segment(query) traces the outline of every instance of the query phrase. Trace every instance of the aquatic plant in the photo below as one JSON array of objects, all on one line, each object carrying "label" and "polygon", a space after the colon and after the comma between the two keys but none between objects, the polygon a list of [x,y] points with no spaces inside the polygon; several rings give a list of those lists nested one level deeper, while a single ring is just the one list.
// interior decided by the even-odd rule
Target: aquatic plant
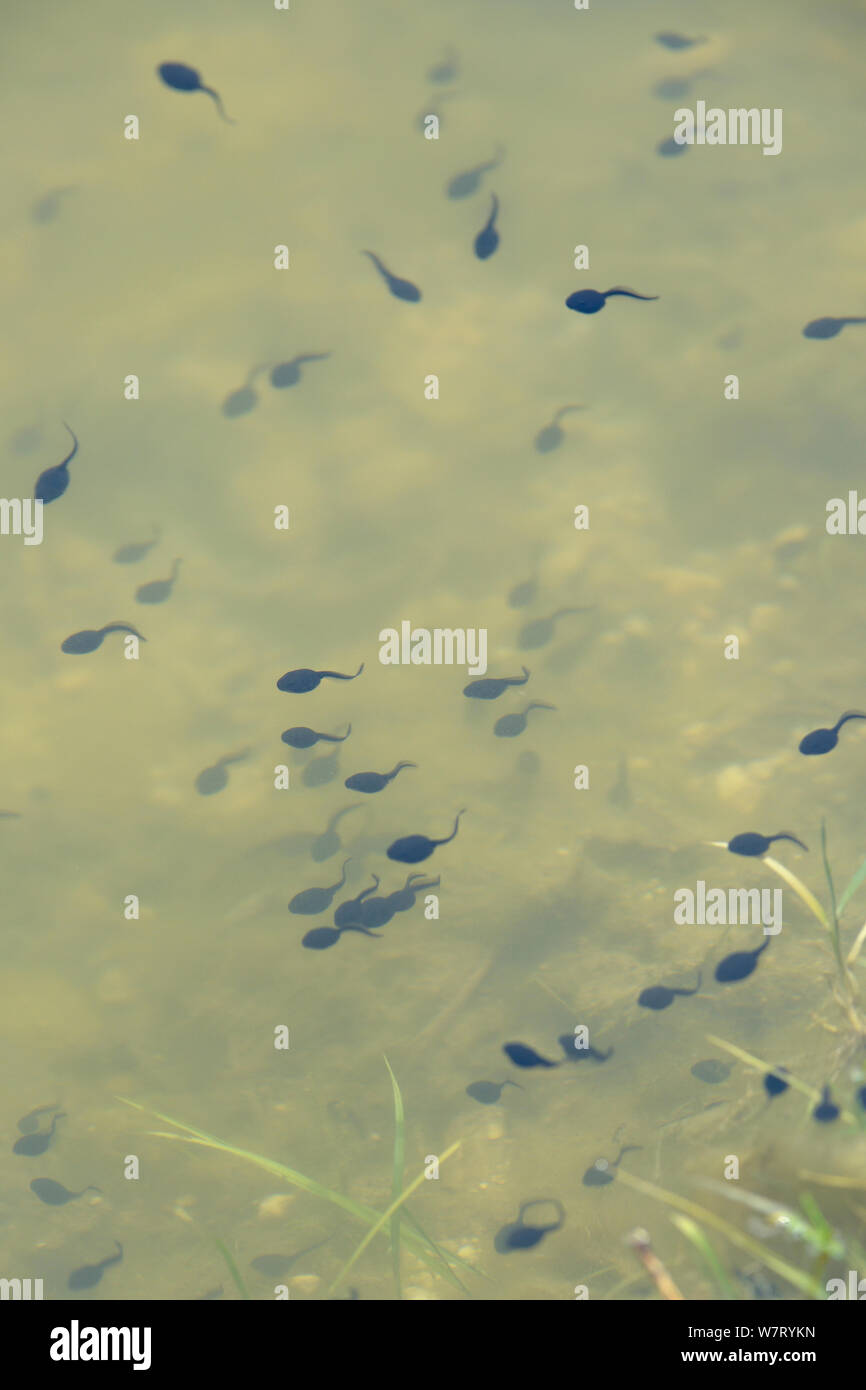
[{"label": "aquatic plant", "polygon": [[[860,986],[852,970],[866,941],[866,922],[860,929],[847,954],[843,954],[841,931],[841,917],[850,900],[866,879],[866,859],[861,864],[838,899],[827,854],[825,822],[821,821],[821,848],[823,865],[828,888],[829,906],[827,911],[807,886],[785,865],[765,854],[761,861],[789,885],[829,937],[836,967],[836,979],[833,990],[836,1001],[846,1018],[858,1042],[866,1042],[866,1014],[862,1012]],[[729,848],[722,842],[712,842],[720,848]]]},{"label": "aquatic plant", "polygon": [[[337,1287],[376,1236],[383,1232],[391,1243],[393,1269],[398,1300],[401,1296],[400,1251],[407,1249],[447,1282],[465,1293],[469,1292],[456,1273],[457,1267],[476,1274],[483,1273],[454,1253],[443,1249],[431,1239],[404,1205],[425,1179],[424,1171],[404,1189],[402,1184],[405,1161],[405,1121],[402,1094],[386,1057],[385,1062],[391,1080],[394,1105],[394,1140],[392,1170],[391,1202],[383,1213],[330,1188],[286,1165],[268,1157],[226,1142],[206,1132],[124,1097],[116,1097],[123,1103],[182,1132],[148,1131],[151,1136],[215,1150],[243,1160],[340,1209],[359,1223],[368,1227],[367,1233],[331,1284],[329,1293]],[[218,1243],[234,1280],[244,1297],[248,1296],[226,1248]],[[439,1164],[443,1163],[461,1147],[459,1139],[439,1155]]]},{"label": "aquatic plant", "polygon": [[838,1233],[832,1230],[811,1197],[802,1199],[804,1216],[785,1205],[748,1192],[732,1191],[720,1184],[721,1193],[760,1212],[773,1229],[785,1230],[816,1257],[811,1272],[800,1268],[713,1211],[677,1194],[669,1192],[623,1171],[619,1179],[629,1187],[665,1204],[682,1214],[670,1219],[695,1247],[715,1282],[720,1297],[724,1299],[738,1298],[733,1281],[705,1233],[704,1227],[710,1227],[725,1237],[730,1244],[745,1252],[809,1298],[823,1301],[827,1296],[826,1289],[819,1277],[828,1259],[840,1259],[846,1254],[846,1247]]}]

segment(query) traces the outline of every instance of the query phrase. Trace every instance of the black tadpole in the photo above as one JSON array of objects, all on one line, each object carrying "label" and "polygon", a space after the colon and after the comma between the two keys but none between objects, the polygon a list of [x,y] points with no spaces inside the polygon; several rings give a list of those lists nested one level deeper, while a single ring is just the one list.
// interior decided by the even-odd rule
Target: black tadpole
[{"label": "black tadpole", "polygon": [[277,681],[277,688],[284,693],[308,693],[317,688],[323,679],[333,679],[347,681],[356,679],[364,670],[364,662],[354,675],[350,675],[328,670],[316,671],[309,668],[301,668],[287,672]]},{"label": "black tadpole", "polygon": [[503,1045],[502,1049],[506,1056],[517,1066],[523,1068],[530,1068],[539,1067],[547,1069],[558,1067],[560,1063],[547,1059],[527,1045],[517,1042],[510,1042]]},{"label": "black tadpole", "polygon": [[558,1041],[568,1061],[578,1061],[586,1059],[591,1059],[598,1063],[602,1063],[606,1061],[612,1056],[614,1049],[610,1048],[605,1052],[601,1052],[591,1046],[583,1047],[578,1047],[575,1034],[563,1034],[558,1037]]},{"label": "black tadpole", "polygon": [[[514,1250],[529,1249],[534,1247],[549,1233],[560,1229],[564,1225],[565,1213],[562,1204],[556,1199],[536,1199],[522,1205],[519,1210],[517,1220],[502,1227],[494,1239],[494,1246],[498,1253],[508,1253]],[[557,1210],[557,1220],[547,1225],[529,1225],[524,1222],[524,1213],[536,1205],[551,1205]]]},{"label": "black tadpole", "polygon": [[221,99],[215,90],[203,84],[199,72],[185,64],[168,62],[158,66],[157,73],[164,84],[177,91],[186,92],[202,91],[212,97],[223,120],[231,124],[237,123],[227,116],[222,105]]},{"label": "black tadpole", "polygon": [[824,1085],[821,1101],[812,1112],[812,1118],[820,1123],[831,1123],[840,1117],[840,1109],[831,1100],[830,1085]]},{"label": "black tadpole", "polygon": [[463,689],[464,696],[471,699],[490,700],[499,698],[508,687],[525,685],[529,679],[531,673],[524,665],[521,677],[481,678],[469,682]]},{"label": "black tadpole", "polygon": [[413,283],[392,274],[384,265],[378,256],[373,252],[365,250],[360,253],[369,257],[385,282],[391,294],[399,299],[409,302],[419,302],[422,297],[421,291]]},{"label": "black tadpole", "polygon": [[124,623],[111,623],[98,630],[83,630],[66,638],[61,645],[61,650],[66,654],[88,654],[98,649],[108,634],[118,631],[130,634],[142,641],[147,641],[134,627]]},{"label": "black tadpole", "polygon": [[839,732],[844,723],[852,719],[866,719],[866,714],[856,711],[846,711],[832,728],[820,728],[813,731],[803,737],[798,746],[801,753],[807,756],[826,754],[837,745]]},{"label": "black tadpole", "polygon": [[617,1157],[612,1163],[601,1157],[584,1172],[582,1179],[583,1185],[592,1187],[608,1185],[614,1181],[616,1175],[615,1170],[626,1152],[640,1150],[642,1146],[629,1145],[622,1147]]},{"label": "black tadpole", "polygon": [[456,814],[453,830],[450,835],[439,840],[433,840],[424,835],[416,834],[397,839],[389,846],[386,852],[388,858],[398,862],[409,863],[418,863],[430,857],[436,847],[448,843],[456,837],[461,816],[465,813],[465,808]]},{"label": "black tadpole", "polygon": [[824,317],[809,322],[802,331],[804,337],[811,339],[827,339],[837,336],[846,325],[866,323],[866,317],[844,317],[840,318]]},{"label": "black tadpole", "polygon": [[755,832],[745,832],[734,837],[728,842],[727,847],[730,852],[745,856],[758,857],[767,853],[772,843],[777,840],[789,840],[808,853],[808,848],[805,844],[790,833],[782,832],[769,836],[765,836]]},{"label": "black tadpole", "polygon": [[732,983],[748,977],[756,968],[759,955],[771,944],[768,936],[759,947],[751,951],[743,951],[732,953],[719,962],[713,975],[717,982],[724,983]]},{"label": "black tadpole", "polygon": [[485,1080],[469,1084],[465,1089],[465,1093],[479,1103],[488,1105],[497,1103],[500,1099],[503,1088],[509,1085],[519,1089],[523,1089],[519,1084],[511,1081],[505,1081],[501,1083],[495,1083]]},{"label": "black tadpole", "polygon": [[66,422],[62,422],[73,440],[73,448],[61,462],[45,470],[39,475],[34,488],[34,499],[45,504],[52,502],[64,494],[68,487],[69,483],[68,465],[74,457],[79,447],[77,438]]},{"label": "black tadpole", "polygon": [[626,287],[617,286],[605,292],[588,289],[578,291],[573,293],[566,299],[565,304],[569,309],[585,314],[595,314],[603,308],[608,298],[618,296],[647,301],[659,300],[659,296],[650,296],[641,294]]},{"label": "black tadpole", "polygon": [[488,221],[476,237],[474,243],[474,251],[477,258],[484,260],[493,255],[499,245],[500,237],[495,225],[499,209],[499,203],[495,193],[492,197],[492,208]]},{"label": "black tadpole", "polygon": [[671,988],[660,985],[646,988],[640,994],[637,1001],[640,1006],[656,1011],[662,1010],[670,1006],[676,996],[690,996],[696,994],[700,988],[702,977],[699,970],[695,989]]},{"label": "black tadpole", "polygon": [[76,1270],[70,1275],[67,1286],[70,1289],[74,1290],[93,1287],[100,1282],[106,1268],[121,1261],[123,1257],[123,1246],[116,1240],[117,1253],[104,1259],[96,1264],[83,1266]]},{"label": "black tadpole", "polygon": [[50,1128],[46,1131],[30,1132],[25,1134],[14,1143],[12,1152],[20,1156],[39,1156],[47,1151],[53,1138],[57,1121],[66,1117],[65,1112],[58,1112],[53,1115]]},{"label": "black tadpole", "polygon": [[71,1191],[58,1182],[47,1178],[38,1178],[31,1181],[30,1188],[40,1201],[49,1205],[64,1205],[83,1196],[88,1191],[100,1192],[101,1190],[91,1185],[78,1192]]}]

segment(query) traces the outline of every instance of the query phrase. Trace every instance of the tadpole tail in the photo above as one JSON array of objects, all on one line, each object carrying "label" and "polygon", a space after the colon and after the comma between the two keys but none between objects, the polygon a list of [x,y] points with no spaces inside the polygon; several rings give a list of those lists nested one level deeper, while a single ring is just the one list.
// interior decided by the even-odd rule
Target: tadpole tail
[{"label": "tadpole tail", "polygon": [[605,298],[616,296],[620,296],[631,297],[640,300],[649,301],[658,300],[660,296],[647,296],[634,291],[627,287],[614,287],[605,293]]},{"label": "tadpole tail", "polygon": [[235,120],[227,116],[218,93],[213,89],[206,86],[202,85],[201,90],[211,96],[214,100],[220,115],[225,122],[231,124],[238,124]]}]

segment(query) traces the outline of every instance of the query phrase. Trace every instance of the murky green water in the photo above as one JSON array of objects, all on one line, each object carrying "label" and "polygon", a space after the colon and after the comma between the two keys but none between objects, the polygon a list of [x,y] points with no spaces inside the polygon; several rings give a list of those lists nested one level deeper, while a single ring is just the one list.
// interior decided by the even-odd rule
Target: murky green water
[{"label": "murky green water", "polygon": [[[0,1177],[3,1276],[44,1278],[46,1297],[63,1298],[71,1270],[125,1248],[88,1299],[196,1299],[218,1286],[238,1296],[213,1240],[226,1242],[255,1298],[273,1294],[251,1259],[315,1245],[287,1275],[292,1298],[323,1298],[365,1231],[334,1207],[228,1155],[154,1138],[120,1094],[297,1170],[383,1212],[390,1202],[393,1116],[387,1054],[406,1102],[406,1184],[457,1139],[462,1146],[409,1205],[432,1238],[490,1276],[462,1275],[474,1297],[503,1300],[660,1297],[624,1239],[641,1225],[687,1298],[718,1293],[664,1204],[622,1183],[588,1188],[580,1179],[595,1159],[636,1144],[618,1170],[700,1203],[748,1233],[750,1213],[694,1186],[738,1156],[742,1188],[792,1205],[808,1189],[846,1240],[864,1242],[864,1137],[850,1124],[816,1125],[802,1093],[766,1100],[759,1073],[741,1062],[714,1085],[691,1075],[718,1035],[856,1110],[858,1038],[833,996],[834,960],[827,936],[787,887],[783,928],[748,980],[722,987],[711,976],[722,955],[760,943],[760,928],[674,925],[678,887],[782,887],[768,867],[706,846],[745,830],[790,830],[810,846],[772,851],[826,901],[819,849],[822,817],[839,889],[866,853],[862,723],[848,723],[829,758],[802,759],[799,738],[862,703],[862,538],[826,535],[825,503],[859,486],[864,329],[854,325],[826,343],[801,336],[810,319],[863,312],[858,103],[866,30],[863,4],[601,5],[421,4],[143,7],[126,2],[21,10],[10,19],[3,93],[12,141],[4,183],[5,498],[31,497],[34,478],[67,452],[66,420],[81,440],[68,492],[45,511],[43,544],[1,536],[3,756],[5,903],[0,1008],[7,1061]],[[332,920],[289,915],[292,895],[337,880],[345,853],[350,897],[379,875],[388,893],[412,870],[383,855],[398,835],[446,836],[465,805],[459,836],[421,867],[440,875],[438,921],[417,905],[371,940],[348,932],[331,951],[304,950],[303,931]],[[379,664],[379,631],[401,624],[488,630],[490,675],[532,673],[493,704],[463,700],[464,669]],[[784,148],[697,147],[661,158],[677,105],[782,108]],[[496,1253],[493,1238],[525,1201],[561,1201],[566,1223],[532,1250]],[[518,1038],[551,1059],[578,1022],[609,1061],[518,1072],[500,1048]],[[289,391],[256,378],[256,409],[231,419],[220,408],[256,366],[327,351]],[[305,786],[304,767],[334,746],[293,754],[278,738],[292,723],[343,732],[334,780]],[[120,619],[138,626],[148,642],[127,662],[117,636],[87,658],[60,653],[68,634]],[[17,1116],[55,1100],[66,1113],[44,1158],[13,1154]],[[337,1293],[395,1297],[387,1242],[377,1237]],[[223,123],[207,94],[170,91],[154,72],[167,59],[193,64],[238,124]],[[283,671],[308,666],[354,672],[363,676],[297,697],[274,689]],[[598,317],[565,311],[572,290],[625,284],[660,301],[612,300]],[[702,990],[658,1014],[637,1007],[640,990],[659,982],[691,988],[703,965]],[[493,722],[534,699],[551,704],[516,742],[492,737]],[[404,1298],[461,1296],[404,1254]],[[54,1209],[27,1190],[35,1176],[103,1191]],[[220,757],[250,747],[217,797],[196,794],[195,777]],[[346,792],[344,777],[417,762],[376,797]],[[345,851],[317,864],[309,848],[337,809],[358,802],[339,827]],[[391,297],[361,248],[423,289],[417,306]],[[497,154],[506,153],[472,197],[446,198],[448,180]],[[549,644],[522,651],[520,627],[569,606]],[[497,194],[501,246],[484,262],[471,251]],[[184,561],[165,604],[138,605],[136,587],[165,577]],[[135,567],[111,563],[115,548],[153,535],[161,540]],[[464,1093],[473,1080],[517,1081],[489,1108]],[[560,447],[539,454],[533,438],[568,403]],[[460,73],[439,87],[424,76],[452,44]],[[811,1269],[800,1245],[765,1233],[764,1249]],[[669,52],[651,38],[666,27],[707,41]],[[761,1267],[712,1233],[729,1271]],[[529,607],[509,608],[508,592],[533,575],[538,590]],[[841,931],[850,951],[864,906],[856,896]],[[654,96],[656,83],[692,78],[680,100]],[[440,139],[424,140],[417,118],[440,111]],[[589,246],[590,270],[572,268],[577,244]],[[740,399],[723,399],[726,375],[739,376]],[[140,400],[123,399],[128,375],[140,378]],[[285,760],[291,789],[273,787]]]}]

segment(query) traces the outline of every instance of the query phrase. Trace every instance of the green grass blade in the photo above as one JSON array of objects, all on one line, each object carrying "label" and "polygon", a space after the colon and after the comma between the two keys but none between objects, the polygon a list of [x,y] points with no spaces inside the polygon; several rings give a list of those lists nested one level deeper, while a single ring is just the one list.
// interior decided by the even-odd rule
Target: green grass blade
[{"label": "green grass blade", "polygon": [[[378,1219],[368,1232],[350,1258],[343,1267],[328,1290],[331,1295],[339,1285],[379,1231],[396,1211],[426,1179],[426,1166],[414,1181],[399,1196]],[[456,1141],[439,1156],[439,1163],[442,1163],[461,1147],[461,1141]]]},{"label": "green grass blade", "polygon": [[690,1218],[682,1215],[673,1215],[671,1220],[684,1236],[694,1245],[710,1272],[719,1290],[722,1299],[740,1301],[740,1298],[719,1258],[701,1227]]},{"label": "green grass blade", "polygon": [[[380,1214],[377,1210],[330,1189],[281,1163],[254,1152],[227,1143],[203,1131],[123,1097],[117,1097],[122,1103],[184,1131],[184,1135],[150,1130],[152,1135],[174,1141],[212,1149],[246,1161],[294,1186],[334,1205],[362,1224],[370,1226],[378,1222]],[[426,1238],[408,1229],[405,1223],[401,1226],[400,1237],[404,1245],[420,1258],[426,1265],[452,1285],[463,1290],[463,1285],[451,1268],[451,1263],[461,1264],[468,1269],[473,1268],[449,1252],[442,1252]]]},{"label": "green grass blade", "polygon": [[236,1263],[233,1257],[225,1244],[221,1239],[217,1238],[215,1242],[217,1248],[220,1252],[228,1268],[230,1274],[243,1299],[249,1300],[249,1294],[243,1281]]},{"label": "green grass blade", "polygon": [[831,933],[832,929],[822,906],[808,888],[784,865],[768,856],[764,856],[762,862],[776,872],[794,891],[824,929]]},{"label": "green grass blade", "polygon": [[[405,1164],[405,1121],[404,1108],[400,1089],[387,1057],[383,1057],[391,1080],[394,1105],[394,1141],[392,1187],[391,1195],[393,1203],[402,1193],[403,1175]],[[397,1208],[391,1218],[391,1243],[392,1265],[398,1301],[402,1301],[402,1294],[400,1260],[400,1212]]]},{"label": "green grass blade", "polygon": [[795,1266],[790,1264],[722,1218],[695,1203],[659,1188],[624,1171],[620,1171],[617,1179],[627,1186],[665,1203],[722,1233],[734,1245],[746,1251],[782,1278],[814,1299],[823,1299],[826,1292],[820,1283]]},{"label": "green grass blade", "polygon": [[840,915],[847,904],[866,878],[866,858],[862,863],[840,896],[838,902],[837,909]]},{"label": "green grass blade", "polygon": [[[756,1071],[778,1074],[778,1069],[735,1045],[713,1035],[706,1035],[706,1039],[714,1045],[721,1048],[745,1063]],[[793,1089],[798,1090],[816,1104],[822,1099],[822,1093],[818,1090],[786,1071],[783,1077]],[[840,1116],[847,1123],[857,1125],[857,1117],[849,1111],[840,1107]]]}]

